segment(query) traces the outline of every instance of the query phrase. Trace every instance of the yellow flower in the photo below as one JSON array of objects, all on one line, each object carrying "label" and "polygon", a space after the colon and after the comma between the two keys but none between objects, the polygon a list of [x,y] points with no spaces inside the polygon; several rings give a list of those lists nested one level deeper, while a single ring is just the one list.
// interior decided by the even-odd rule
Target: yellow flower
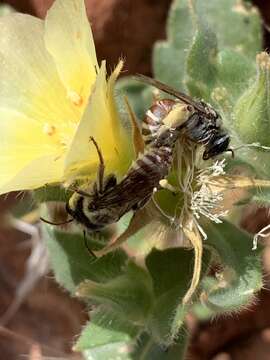
[{"label": "yellow flower", "polygon": [[93,136],[101,147],[108,171],[125,172],[130,158],[130,141],[120,121],[113,98],[114,83],[123,65],[121,61],[107,82],[106,77],[106,69],[105,62],[98,66],[91,29],[87,17],[83,0],[56,0],[43,21],[28,15],[12,14],[0,18],[0,131],[1,135],[0,150],[0,194],[15,190],[34,189],[50,183],[59,183],[85,175],[90,177],[95,175],[98,159],[93,145],[89,143],[89,137]]}]

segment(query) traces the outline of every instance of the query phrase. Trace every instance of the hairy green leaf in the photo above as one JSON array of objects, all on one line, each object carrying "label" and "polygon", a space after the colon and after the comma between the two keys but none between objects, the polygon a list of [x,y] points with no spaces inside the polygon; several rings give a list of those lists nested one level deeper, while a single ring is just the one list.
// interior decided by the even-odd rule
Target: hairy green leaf
[{"label": "hairy green leaf", "polygon": [[[194,257],[193,252],[182,248],[177,248],[160,251],[155,249],[150,253],[146,259],[146,265],[153,279],[155,299],[155,305],[149,320],[148,326],[153,337],[157,343],[166,344],[171,344],[178,335],[180,329],[184,322],[184,318],[188,310],[188,307],[183,307],[182,300],[189,287],[193,272],[193,267]],[[202,274],[205,273],[209,263],[209,252],[206,250],[203,257],[203,267]]]},{"label": "hairy green leaf", "polygon": [[174,87],[174,88],[184,90],[184,82],[186,57],[187,53],[186,51],[192,38],[194,31],[192,17],[190,13],[189,4],[188,0],[175,0],[172,5],[169,14],[167,24],[167,40],[157,42],[154,47],[153,58],[153,68],[155,77],[161,81]]},{"label": "hairy green leaf", "polygon": [[121,348],[121,346],[129,346],[135,339],[139,332],[139,328],[130,322],[126,320],[124,314],[120,317],[118,313],[117,314],[110,311],[102,306],[90,314],[91,320],[84,328],[74,347],[74,351],[81,351],[93,349],[95,352],[98,347],[104,350],[104,347],[109,345],[116,344]]},{"label": "hairy green leaf", "polygon": [[219,313],[236,311],[244,307],[253,300],[256,293],[261,289],[263,284],[261,258],[261,253],[260,249],[256,250],[252,250],[252,237],[229,222],[225,221],[221,224],[208,223],[204,228],[207,232],[208,237],[207,241],[207,245],[213,249],[217,256],[217,261],[225,268],[215,282],[206,280],[203,283],[204,301],[204,305],[215,313]]},{"label": "hairy green leaf", "polygon": [[93,281],[87,280],[80,284],[77,290],[78,295],[85,298],[93,300],[97,303],[106,305],[114,311],[120,314],[125,314],[126,318],[127,319],[136,323],[137,324],[144,324],[147,320],[148,315],[150,310],[153,305],[153,296],[151,279],[148,273],[142,268],[130,261],[124,269],[122,274],[104,283],[98,283]]},{"label": "hairy green leaf", "polygon": [[[58,283],[63,286],[72,293],[74,293],[78,285],[85,280],[90,280],[100,282],[104,282],[116,277],[123,273],[123,269],[127,259],[127,255],[121,250],[115,252],[107,255],[99,259],[94,259],[90,255],[85,245],[83,234],[68,232],[62,232],[52,228],[50,225],[43,225],[43,233],[46,239],[49,252],[51,265]],[[103,239],[95,238],[87,238],[88,246],[94,249],[100,248]]]}]

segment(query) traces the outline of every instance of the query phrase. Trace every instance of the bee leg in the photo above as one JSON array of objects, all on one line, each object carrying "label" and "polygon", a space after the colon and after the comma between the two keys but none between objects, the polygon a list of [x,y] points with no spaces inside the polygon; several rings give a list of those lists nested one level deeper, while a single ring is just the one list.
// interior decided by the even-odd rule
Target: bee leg
[{"label": "bee leg", "polygon": [[88,252],[91,256],[92,257],[94,257],[94,259],[98,259],[97,258],[95,254],[90,248],[87,242],[86,232],[87,231],[83,230],[84,244],[84,245]]},{"label": "bee leg", "polygon": [[75,192],[80,195],[84,197],[87,197],[92,198],[93,195],[88,193],[87,192],[77,188],[78,187],[73,186],[69,186],[67,189],[71,191]]},{"label": "bee leg", "polygon": [[96,149],[99,159],[99,166],[97,175],[98,181],[97,180],[98,188],[98,192],[101,193],[103,192],[104,188],[104,179],[105,165],[103,156],[101,150],[98,145],[95,139],[91,136],[90,139],[90,141],[92,141]]}]

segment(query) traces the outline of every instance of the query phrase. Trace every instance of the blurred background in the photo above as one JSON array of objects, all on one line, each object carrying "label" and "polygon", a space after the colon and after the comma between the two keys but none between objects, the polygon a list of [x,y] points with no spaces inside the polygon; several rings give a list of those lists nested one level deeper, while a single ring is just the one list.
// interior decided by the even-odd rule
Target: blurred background
[{"label": "blurred background", "polygon": [[[54,281],[53,276],[48,269],[48,262],[43,248],[40,244],[36,228],[11,219],[10,212],[17,214],[24,213],[31,210],[32,200],[25,194],[11,194],[0,198],[0,286],[1,290],[0,303],[0,358],[10,360],[20,359],[22,355],[32,360],[51,359],[80,359],[79,355],[72,354],[72,342],[87,319],[87,313],[82,303],[69,297]],[[108,68],[113,68],[120,56],[124,58],[126,73],[140,73],[151,75],[151,53],[153,43],[159,39],[165,38],[165,23],[171,0],[85,0],[94,35],[98,58],[107,60]],[[256,359],[270,359],[270,295],[269,291],[270,271],[270,248],[267,242],[264,255],[265,279],[265,289],[259,294],[256,302],[247,309],[230,317],[222,318],[199,324],[191,315],[188,320],[192,338],[189,354],[189,359],[239,360],[245,356],[245,360]],[[7,0],[0,3],[11,5],[18,11],[44,18],[53,0]],[[269,210],[262,208],[258,209],[250,208],[243,214],[242,227],[253,233],[257,232],[270,221]],[[270,45],[270,35],[268,25],[270,26],[270,2],[263,0],[253,1],[259,8],[265,22],[264,27],[265,39],[264,48],[268,49]]]}]

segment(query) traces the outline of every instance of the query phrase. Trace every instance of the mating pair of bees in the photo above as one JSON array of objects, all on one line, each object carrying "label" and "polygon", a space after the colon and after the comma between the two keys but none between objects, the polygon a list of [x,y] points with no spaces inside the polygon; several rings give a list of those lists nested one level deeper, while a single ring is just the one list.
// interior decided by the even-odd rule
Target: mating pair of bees
[{"label": "mating pair of bees", "polygon": [[[172,166],[174,151],[177,140],[181,137],[204,147],[203,159],[206,160],[227,151],[232,151],[228,148],[230,140],[229,136],[222,127],[220,116],[211,106],[201,101],[195,101],[190,97],[162,83],[139,74],[138,79],[172,96],[176,99],[169,99],[157,100],[146,113],[145,117],[142,123],[142,135],[146,149],[131,166],[122,180],[117,183],[116,175],[112,174],[105,176],[105,166],[101,150],[93,137],[91,139],[96,149],[99,160],[99,166],[97,174],[97,178],[89,192],[77,189],[66,204],[66,209],[71,218],[84,227],[85,230],[92,232],[101,230],[106,226],[116,222],[129,211],[135,212],[145,206],[152,197],[154,191],[160,189],[161,180],[166,178]],[[172,113],[176,114],[173,121],[166,122]]]}]

